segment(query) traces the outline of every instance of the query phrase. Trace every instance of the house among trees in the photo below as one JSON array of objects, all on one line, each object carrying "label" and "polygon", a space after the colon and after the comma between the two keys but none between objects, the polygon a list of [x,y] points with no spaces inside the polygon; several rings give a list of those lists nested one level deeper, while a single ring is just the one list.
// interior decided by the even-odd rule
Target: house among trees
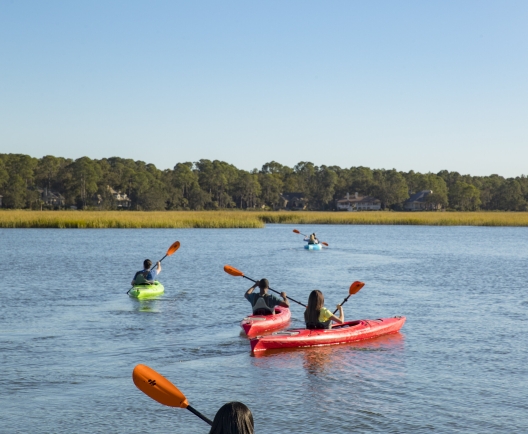
[{"label": "house among trees", "polygon": [[130,198],[128,197],[126,193],[121,193],[120,191],[116,191],[112,188],[110,186],[106,186],[109,192],[112,196],[112,200],[115,207],[119,209],[129,209],[131,206],[132,202]]},{"label": "house among trees", "polygon": [[65,204],[65,197],[59,193],[48,189],[49,188],[40,189],[40,188],[36,190],[39,192],[40,198],[44,205],[52,207],[63,207]]},{"label": "house among trees", "polygon": [[433,190],[423,190],[421,191],[410,195],[409,199],[404,202],[404,210],[411,211],[436,210],[442,209],[442,205],[435,200],[434,201]]},{"label": "house among trees", "polygon": [[302,196],[305,195],[301,192],[297,192],[293,193],[283,193],[280,197],[281,201],[280,208],[288,210],[305,210],[307,207],[308,201]]},{"label": "house among trees", "polygon": [[346,197],[340,200],[336,200],[336,206],[337,210],[350,211],[377,210],[381,210],[381,201],[373,196],[360,196],[356,191],[353,198],[350,197],[349,193],[347,193]]}]

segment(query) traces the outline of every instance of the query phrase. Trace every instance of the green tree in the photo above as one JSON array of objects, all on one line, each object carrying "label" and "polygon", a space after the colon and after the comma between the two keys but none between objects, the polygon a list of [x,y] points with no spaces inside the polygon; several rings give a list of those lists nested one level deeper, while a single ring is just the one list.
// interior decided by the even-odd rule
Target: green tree
[{"label": "green tree", "polygon": [[280,202],[280,196],[283,191],[283,187],[284,185],[281,179],[280,174],[270,173],[264,173],[260,172],[258,176],[258,180],[261,187],[261,199],[264,203],[266,205],[272,208],[277,207]]},{"label": "green tree", "polygon": [[373,177],[376,184],[375,191],[375,195],[381,200],[383,209],[384,208],[400,204],[409,197],[407,184],[403,176],[394,169],[390,170],[375,170],[373,173]]},{"label": "green tree", "polygon": [[461,181],[457,181],[449,190],[449,202],[451,206],[455,209],[462,211],[473,211],[478,209],[481,203],[480,198],[480,192],[475,186]]},{"label": "green tree", "polygon": [[495,209],[514,211],[525,211],[527,208],[527,202],[524,196],[520,182],[516,179],[510,178],[499,187],[492,199]]}]

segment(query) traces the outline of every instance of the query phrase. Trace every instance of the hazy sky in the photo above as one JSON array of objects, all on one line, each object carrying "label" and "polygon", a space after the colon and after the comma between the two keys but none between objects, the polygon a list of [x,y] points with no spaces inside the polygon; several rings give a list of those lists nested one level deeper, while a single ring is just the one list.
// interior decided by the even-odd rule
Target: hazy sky
[{"label": "hazy sky", "polygon": [[509,177],[528,173],[528,1],[380,1],[284,1],[102,1],[0,0],[0,153],[100,158],[115,156],[144,160],[162,168],[172,168],[177,162],[220,159],[249,170],[272,160],[291,166],[300,161],[345,167],[360,166],[425,172],[446,169],[474,175],[500,174]]}]

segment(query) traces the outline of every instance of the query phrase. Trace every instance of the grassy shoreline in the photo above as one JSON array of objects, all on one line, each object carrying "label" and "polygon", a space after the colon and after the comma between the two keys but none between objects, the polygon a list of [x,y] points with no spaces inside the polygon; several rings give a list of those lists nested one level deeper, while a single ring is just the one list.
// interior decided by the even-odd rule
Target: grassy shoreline
[{"label": "grassy shoreline", "polygon": [[0,228],[263,228],[267,223],[286,224],[404,225],[457,226],[499,226],[528,227],[528,212],[355,212],[339,212],[235,211],[160,211],[146,212],[124,211],[48,211],[0,210]]}]

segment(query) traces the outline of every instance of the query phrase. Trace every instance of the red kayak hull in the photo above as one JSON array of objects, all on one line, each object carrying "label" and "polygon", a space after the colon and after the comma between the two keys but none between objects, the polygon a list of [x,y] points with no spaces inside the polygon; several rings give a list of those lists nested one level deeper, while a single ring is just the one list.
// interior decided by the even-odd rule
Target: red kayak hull
[{"label": "red kayak hull", "polygon": [[259,336],[250,340],[251,348],[253,352],[265,351],[275,349],[332,345],[340,344],[373,338],[383,335],[398,332],[403,325],[406,319],[405,317],[396,317],[371,320],[359,320],[346,322],[341,325],[337,325],[330,329],[325,330],[291,329],[279,332],[266,336]]},{"label": "red kayak hull", "polygon": [[281,329],[288,325],[291,317],[290,309],[280,306],[275,306],[275,315],[269,315],[265,316],[261,315],[252,315],[245,318],[241,321],[240,325],[248,337],[253,337],[263,333]]}]

